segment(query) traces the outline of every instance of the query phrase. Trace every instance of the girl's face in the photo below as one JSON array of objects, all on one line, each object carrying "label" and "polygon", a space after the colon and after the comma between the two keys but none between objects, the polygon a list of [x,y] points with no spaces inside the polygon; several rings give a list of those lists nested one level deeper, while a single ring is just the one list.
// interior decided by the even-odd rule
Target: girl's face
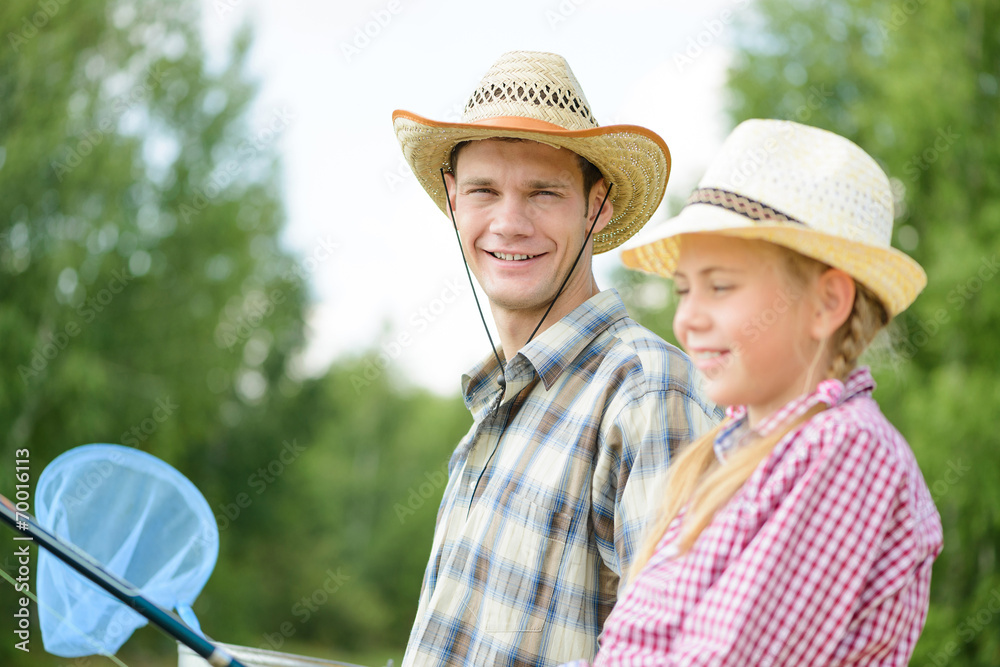
[{"label": "girl's face", "polygon": [[673,324],[675,334],[705,378],[708,396],[719,405],[747,405],[750,424],[754,425],[794,398],[813,389],[825,370],[819,362],[819,341],[812,335],[810,325],[816,312],[815,275],[805,282],[793,276],[781,251],[769,243],[710,234],[687,234],[680,238],[680,254],[674,279],[679,301]]}]

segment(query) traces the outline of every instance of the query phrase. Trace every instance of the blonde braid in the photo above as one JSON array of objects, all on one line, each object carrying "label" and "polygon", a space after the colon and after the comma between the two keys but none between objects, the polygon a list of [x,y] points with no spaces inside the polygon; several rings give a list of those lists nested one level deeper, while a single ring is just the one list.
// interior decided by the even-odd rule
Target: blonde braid
[{"label": "blonde braid", "polygon": [[[844,380],[856,366],[859,358],[872,342],[879,331],[888,324],[889,319],[888,312],[874,293],[859,282],[855,281],[856,291],[852,310],[847,319],[828,341],[834,352],[827,374],[828,378]],[[773,246],[785,260],[786,267],[792,276],[805,282],[831,268],[830,265],[782,246]]]},{"label": "blonde braid", "polygon": [[856,293],[852,311],[848,318],[832,337],[832,341],[835,351],[827,377],[844,380],[855,367],[859,358],[872,341],[879,330],[887,324],[889,318],[886,310],[876,296],[864,286],[856,282]]}]

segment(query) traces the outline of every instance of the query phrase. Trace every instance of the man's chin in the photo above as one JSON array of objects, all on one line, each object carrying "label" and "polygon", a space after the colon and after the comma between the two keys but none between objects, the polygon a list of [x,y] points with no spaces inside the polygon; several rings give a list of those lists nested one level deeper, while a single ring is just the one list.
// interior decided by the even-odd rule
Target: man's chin
[{"label": "man's chin", "polygon": [[527,296],[522,293],[520,294],[497,294],[489,295],[490,304],[494,310],[499,309],[512,314],[516,313],[520,314],[529,315],[533,313],[538,313],[539,317],[549,305],[555,295],[535,296]]}]

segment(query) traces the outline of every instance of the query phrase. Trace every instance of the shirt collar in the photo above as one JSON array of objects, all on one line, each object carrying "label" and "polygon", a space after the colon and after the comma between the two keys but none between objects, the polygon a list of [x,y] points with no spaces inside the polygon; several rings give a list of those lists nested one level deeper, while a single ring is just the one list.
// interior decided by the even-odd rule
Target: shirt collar
[{"label": "shirt collar", "polygon": [[[628,317],[628,312],[616,289],[607,289],[596,294],[558,321],[540,333],[507,363],[504,372],[505,386],[500,384],[496,358],[491,354],[462,377],[463,393],[466,405],[474,416],[488,409],[496,400],[498,391],[512,398],[537,376],[549,390],[559,377],[592,341],[616,322]],[[500,357],[506,359],[501,348]]]},{"label": "shirt collar", "polygon": [[814,391],[794,399],[772,414],[761,420],[755,429],[749,428],[746,405],[726,407],[726,416],[729,421],[717,435],[714,444],[715,454],[722,462],[733,449],[743,444],[752,437],[763,437],[773,432],[780,426],[804,414],[815,405],[823,403],[830,407],[838,405],[858,395],[866,393],[870,395],[876,386],[868,367],[860,367],[851,372],[844,382],[833,378],[820,381]]}]

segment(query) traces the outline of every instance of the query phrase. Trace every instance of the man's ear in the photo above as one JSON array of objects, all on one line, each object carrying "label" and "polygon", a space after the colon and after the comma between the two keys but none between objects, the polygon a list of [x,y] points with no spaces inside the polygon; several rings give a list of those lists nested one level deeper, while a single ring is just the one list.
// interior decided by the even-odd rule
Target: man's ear
[{"label": "man's ear", "polygon": [[832,268],[825,271],[817,278],[815,294],[815,310],[812,326],[812,333],[819,341],[828,338],[846,322],[853,309],[856,292],[856,285],[853,278],[843,270]]},{"label": "man's ear", "polygon": [[453,174],[449,172],[445,172],[444,176],[448,194],[451,201],[452,210],[457,210],[457,182]]},{"label": "man's ear", "polygon": [[[591,189],[590,198],[588,225],[594,224],[594,217],[597,213],[608,190],[605,179],[601,178]],[[611,196],[608,196],[594,229],[595,234],[603,230],[614,216],[614,209]]]}]

